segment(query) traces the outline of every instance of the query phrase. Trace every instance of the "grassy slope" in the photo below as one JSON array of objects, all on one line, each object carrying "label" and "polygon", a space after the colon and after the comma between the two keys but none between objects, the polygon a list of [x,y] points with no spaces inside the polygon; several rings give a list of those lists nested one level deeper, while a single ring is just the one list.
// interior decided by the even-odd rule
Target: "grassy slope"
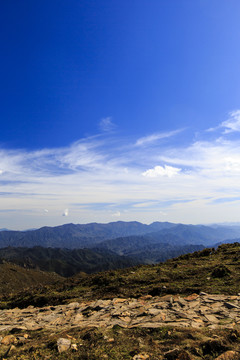
[{"label": "grassy slope", "polygon": [[39,271],[40,270],[26,269],[17,265],[8,263],[2,263],[0,266],[0,294],[4,294],[7,296],[12,293],[17,293],[20,291],[24,291],[30,288],[34,289],[33,292],[37,288],[48,285],[60,284],[64,279],[60,276],[55,273]]},{"label": "grassy slope", "polygon": [[81,273],[58,284],[45,287],[41,287],[41,291],[30,289],[11,296],[4,294],[7,296],[2,295],[2,301],[9,306],[20,306],[24,307],[30,305],[59,304],[62,302],[68,302],[74,300],[103,298],[126,297],[138,297],[146,294],[157,295],[169,293],[176,294],[185,294],[196,293],[203,291],[210,293],[218,293],[235,294],[239,292],[240,274],[240,243],[221,245],[216,251],[213,249],[207,249],[191,254],[184,255],[157,265],[151,265],[137,266],[133,268],[105,272],[89,275]]},{"label": "grassy slope", "polygon": [[[238,330],[225,329],[212,331],[207,329],[198,330],[194,329],[185,329],[166,327],[151,329],[144,328],[124,329],[116,326],[112,329],[100,328],[101,329],[91,328],[82,329],[80,328],[69,329],[68,331],[60,331],[55,333],[44,331],[27,332],[29,336],[26,341],[21,341],[6,355],[9,350],[9,346],[0,346],[0,357],[5,359],[28,360],[37,360],[41,359],[62,360],[66,359],[73,360],[132,360],[135,355],[143,355],[137,359],[158,360],[214,360],[218,356],[228,350],[235,351],[240,351],[240,335]],[[73,343],[77,345],[77,351],[69,350],[60,354],[57,352],[57,341],[60,337],[71,339]],[[170,356],[165,355],[167,352],[177,348],[179,349],[177,354]],[[19,331],[13,335],[22,337],[26,332]],[[235,360],[240,358],[228,357],[223,359]],[[6,331],[3,335],[8,335]],[[148,354],[148,358],[143,356]]]},{"label": "grassy slope", "polygon": [[[154,329],[141,328],[127,329],[116,326],[112,329],[102,328],[75,328],[54,333],[43,330],[28,332],[28,340],[21,340],[12,347],[0,345],[0,357],[8,359],[46,359],[57,360],[66,359],[97,360],[101,359],[118,360],[129,360],[139,353],[143,356],[138,359],[144,359],[144,355],[148,355],[147,360],[166,360],[171,359],[194,360],[213,360],[226,351],[240,351],[240,329],[185,329],[167,326]],[[223,293],[232,294],[239,292],[240,244],[233,244],[229,245],[222,245],[217,251],[205,250],[189,255],[185,255],[154,266],[141,266],[129,269],[107,272],[91,275],[81,274],[57,284],[35,289],[30,289],[28,293],[25,291],[14,296],[6,298],[5,305],[14,306],[14,302],[26,306],[32,303],[39,303],[40,301],[51,304],[72,301],[72,299],[112,297],[119,296],[138,296],[150,293],[175,293],[188,294],[192,292],[206,291],[212,293]],[[77,345],[77,351],[69,350],[59,355],[57,349],[57,341],[60,337],[69,338]],[[18,330],[13,332],[16,338],[23,339],[23,334],[27,332]],[[178,353],[170,356],[165,353],[177,348]],[[238,355],[229,359],[239,359]],[[7,331],[0,336],[9,335]]]}]

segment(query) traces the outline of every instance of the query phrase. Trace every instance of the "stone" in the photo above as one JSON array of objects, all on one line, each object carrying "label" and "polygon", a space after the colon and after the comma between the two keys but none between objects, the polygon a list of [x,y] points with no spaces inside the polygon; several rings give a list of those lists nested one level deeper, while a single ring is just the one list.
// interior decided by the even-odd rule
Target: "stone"
[{"label": "stone", "polygon": [[69,349],[71,345],[71,340],[69,339],[64,338],[60,338],[57,340],[58,352],[61,353],[65,351],[69,350]]},{"label": "stone", "polygon": [[214,315],[208,314],[206,314],[204,315],[207,320],[212,323],[218,323],[219,321]]},{"label": "stone", "polygon": [[126,316],[127,317],[123,316],[119,316],[119,319],[125,322],[130,322],[131,320],[131,318]]},{"label": "stone", "polygon": [[71,344],[71,350],[76,351],[78,350],[77,344]]},{"label": "stone", "polygon": [[16,343],[17,343],[17,338],[15,336],[11,335],[9,335],[5,336],[1,341],[1,344],[6,345],[10,345]]},{"label": "stone", "polygon": [[177,318],[182,318],[180,319],[184,318],[185,319],[189,317],[188,314],[182,311],[175,311],[175,314]]},{"label": "stone", "polygon": [[147,294],[149,295],[144,295],[139,298],[142,300],[147,300],[152,299],[152,295],[151,295]]},{"label": "stone", "polygon": [[113,300],[113,304],[125,303],[127,300],[128,299],[120,298],[114,298]]},{"label": "stone", "polygon": [[134,356],[133,359],[134,360],[145,360],[149,359],[149,355],[145,354],[138,354]]},{"label": "stone", "polygon": [[66,329],[76,326],[87,327],[85,326],[94,327],[101,326],[110,328],[115,325],[126,327],[136,326],[138,324],[142,327],[146,327],[150,325],[156,327],[158,323],[162,325],[185,326],[216,328],[223,325],[231,329],[236,324],[240,324],[240,306],[238,306],[238,297],[217,294],[211,295],[201,293],[200,296],[196,293],[183,298],[178,295],[153,296],[146,296],[137,299],[131,298],[116,298],[112,300],[101,300],[85,301],[81,303],[75,302],[65,305],[49,306],[42,308],[35,308],[3,310],[0,311],[0,332],[7,331],[14,335],[21,330],[29,330],[52,329],[50,330]]},{"label": "stone", "polygon": [[148,311],[149,314],[155,316],[161,314],[161,310],[154,308],[150,308]]},{"label": "stone", "polygon": [[116,340],[113,338],[108,338],[107,341],[108,343],[112,343]]},{"label": "stone", "polygon": [[194,308],[199,307],[200,303],[198,300],[192,300],[188,302],[188,307],[193,309]]},{"label": "stone", "polygon": [[225,352],[216,358],[214,359],[217,360],[239,360],[240,358],[240,353],[235,351],[227,351]]},{"label": "stone", "polygon": [[168,301],[172,302],[173,300],[173,296],[171,295],[166,295],[159,297],[159,301]]},{"label": "stone", "polygon": [[178,304],[182,307],[186,306],[187,302],[182,298],[179,298],[176,300]]},{"label": "stone", "polygon": [[80,305],[78,302],[73,302],[65,306],[69,309],[73,309],[71,310],[77,309],[81,306]]},{"label": "stone", "polygon": [[193,294],[192,294],[184,298],[184,300],[191,301],[196,300],[199,296],[199,295],[195,293]]}]

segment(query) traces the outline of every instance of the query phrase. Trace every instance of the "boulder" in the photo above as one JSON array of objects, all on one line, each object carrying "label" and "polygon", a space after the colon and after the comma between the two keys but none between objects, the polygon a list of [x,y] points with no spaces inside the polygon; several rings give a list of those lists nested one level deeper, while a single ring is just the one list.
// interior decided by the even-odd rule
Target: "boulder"
[{"label": "boulder", "polygon": [[1,344],[6,345],[10,345],[18,342],[17,341],[17,340],[15,336],[11,335],[9,335],[5,336],[1,341]]},{"label": "boulder", "polygon": [[71,340],[66,338],[60,338],[57,340],[58,352],[61,353],[68,350],[70,348],[71,344]]}]

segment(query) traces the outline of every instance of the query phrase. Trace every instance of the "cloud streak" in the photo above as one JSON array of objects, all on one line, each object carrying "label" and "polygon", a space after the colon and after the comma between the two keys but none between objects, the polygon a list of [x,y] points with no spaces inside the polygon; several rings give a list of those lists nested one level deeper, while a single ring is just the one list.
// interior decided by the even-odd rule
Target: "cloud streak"
[{"label": "cloud streak", "polygon": [[224,133],[227,134],[233,132],[239,132],[240,130],[240,110],[237,110],[230,113],[230,118],[227,120],[221,123],[221,127],[225,128],[225,129]]},{"label": "cloud streak", "polygon": [[[47,225],[55,225],[66,222],[66,216],[71,222],[80,223],[96,221],[101,222],[111,221],[114,216],[126,221],[133,220],[148,222],[159,220],[167,213],[168,221],[195,223],[227,221],[238,221],[237,215],[240,210],[240,203],[236,201],[217,201],[217,199],[235,199],[239,197],[240,189],[240,138],[229,139],[228,132],[219,137],[208,139],[205,134],[203,140],[192,140],[186,145],[177,145],[172,137],[180,131],[174,130],[167,133],[157,134],[143,137],[134,141],[120,138],[115,134],[103,134],[81,139],[67,147],[34,151],[0,149],[0,174],[1,196],[0,208],[1,214],[0,227],[25,228]],[[225,123],[225,127],[237,129],[236,120],[238,115],[235,111],[235,123]],[[167,145],[163,142],[157,140],[168,138]],[[14,213],[10,210],[16,208]]]},{"label": "cloud streak", "polygon": [[159,140],[165,139],[176,135],[177,134],[183,131],[183,129],[178,129],[176,130],[167,132],[157,133],[152,134],[144,137],[139,138],[136,142],[135,145],[138,146],[143,146],[151,144],[156,142]]},{"label": "cloud streak", "polygon": [[229,118],[221,123],[217,126],[212,128],[207,129],[208,132],[212,132],[216,131],[220,129],[224,129],[223,132],[223,134],[228,134],[236,132],[240,132],[240,110],[236,110],[229,113]]}]

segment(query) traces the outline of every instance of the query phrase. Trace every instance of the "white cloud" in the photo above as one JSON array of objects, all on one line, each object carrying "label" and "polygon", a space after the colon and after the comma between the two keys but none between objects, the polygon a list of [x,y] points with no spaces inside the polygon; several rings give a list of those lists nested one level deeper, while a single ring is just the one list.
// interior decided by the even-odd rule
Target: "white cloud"
[{"label": "white cloud", "polygon": [[108,117],[101,119],[100,123],[99,126],[100,124],[100,129],[105,132],[108,132],[114,130],[115,126],[116,125],[112,122],[112,118],[111,117]]},{"label": "white cloud", "polygon": [[232,157],[225,157],[224,159],[226,166],[225,164],[225,168],[227,171],[234,172],[240,172],[240,156],[236,156]]},{"label": "white cloud", "polygon": [[[186,222],[202,222],[208,217],[208,222],[225,221],[226,213],[232,216],[232,221],[237,221],[236,217],[240,210],[240,205],[234,203],[213,205],[209,208],[209,199],[215,199],[223,197],[237,197],[240,192],[240,138],[227,136],[218,137],[214,138],[214,134],[210,134],[211,140],[206,139],[210,136],[204,132],[204,141],[191,141],[186,145],[177,145],[168,132],[169,140],[167,146],[161,141],[153,149],[152,144],[159,139],[160,134],[155,134],[155,138],[147,136],[135,141],[140,146],[132,146],[133,141],[106,134],[85,138],[65,147],[31,151],[0,149],[0,167],[2,171],[0,179],[1,188],[0,193],[1,200],[0,205],[2,227],[16,228],[15,224],[26,228],[64,223],[68,214],[67,208],[71,208],[71,222],[112,221],[112,216],[119,217],[123,220],[154,221],[159,219],[160,213],[164,208],[159,203],[165,203],[164,209],[168,215],[167,221]],[[75,208],[70,205],[76,203],[109,203],[118,204],[110,211],[106,211],[99,205],[97,209],[91,208]],[[197,199],[191,202],[175,203],[179,196],[183,199]],[[41,216],[46,206],[50,209],[47,216]],[[22,209],[21,214],[19,211],[8,213],[8,209]],[[59,209],[65,209],[63,217],[59,217]],[[129,204],[145,204],[136,206],[124,205]],[[156,205],[152,206],[154,201]]]},{"label": "white cloud", "polygon": [[69,214],[69,210],[67,209],[65,209],[62,215],[63,216],[67,217]]},{"label": "white cloud", "polygon": [[49,212],[48,209],[44,209],[44,212],[47,213]]},{"label": "white cloud", "polygon": [[152,169],[149,169],[142,173],[143,176],[152,178],[165,176],[170,178],[178,174],[181,170],[181,169],[174,167],[166,165],[162,166],[156,166]]},{"label": "white cloud", "polygon": [[239,132],[240,130],[240,110],[237,110],[230,113],[230,118],[227,120],[222,122],[220,126],[224,128],[225,128],[224,134],[225,132],[225,134],[233,132]]},{"label": "white cloud", "polygon": [[182,131],[184,131],[181,129],[177,129],[179,130],[169,131],[170,132],[155,133],[148,136],[142,137],[137,140],[135,145],[138,146],[148,145],[157,141],[158,140],[168,138],[173,136],[177,134]]},{"label": "white cloud", "polygon": [[76,142],[68,148],[62,149],[55,154],[54,155],[54,165],[57,165],[57,161],[60,167],[67,169],[75,170],[82,169],[96,168],[105,160],[105,155],[103,155],[97,150],[101,144],[101,142],[94,139],[86,139],[81,141]]},{"label": "white cloud", "polygon": [[112,217],[120,217],[121,215],[122,214],[118,211],[114,213],[113,212]]}]

